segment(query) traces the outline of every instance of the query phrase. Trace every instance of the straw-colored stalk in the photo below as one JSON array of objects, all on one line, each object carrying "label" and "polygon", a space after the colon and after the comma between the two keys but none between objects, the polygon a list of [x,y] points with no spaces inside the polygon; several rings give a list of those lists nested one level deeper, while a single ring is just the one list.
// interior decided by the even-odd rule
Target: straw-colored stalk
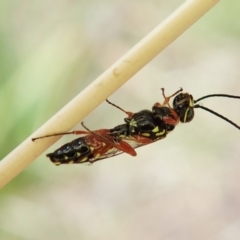
[{"label": "straw-colored stalk", "polygon": [[59,137],[46,138],[40,141],[32,142],[31,137],[43,136],[52,133],[65,132],[73,127],[95,108],[128,80],[171,43],[194,23],[203,15],[216,4],[220,0],[187,0],[163,22],[154,29],[128,52],[122,57],[72,100],[58,112],[41,127],[23,142],[0,162],[0,189],[4,186],[24,169],[35,159],[47,149],[51,145],[59,139]]}]

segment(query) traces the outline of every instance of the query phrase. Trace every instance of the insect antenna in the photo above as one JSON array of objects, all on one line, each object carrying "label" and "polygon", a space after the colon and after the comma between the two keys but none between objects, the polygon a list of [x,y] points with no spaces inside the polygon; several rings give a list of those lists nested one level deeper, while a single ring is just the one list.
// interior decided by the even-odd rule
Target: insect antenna
[{"label": "insect antenna", "polygon": [[210,109],[203,106],[197,104],[197,105],[194,106],[194,108],[200,108],[205,110],[211,113],[216,116],[217,116],[222,119],[229,123],[235,127],[240,130],[240,126],[239,126],[235,123],[229,119],[218,113]]},{"label": "insect antenna", "polygon": [[[202,106],[198,104],[194,105],[194,108],[200,108],[205,110],[220,118],[224,120],[235,127],[240,130],[240,126],[235,123],[229,119],[218,113],[206,107]],[[211,95],[207,95],[200,98],[196,100],[194,100],[194,103],[196,103],[204,99],[212,97],[224,97],[231,98],[240,99],[240,96],[231,95],[225,94],[209,94]]]},{"label": "insect antenna", "polygon": [[204,99],[212,97],[224,97],[231,98],[240,99],[240,96],[231,95],[225,94],[209,94],[211,95],[207,95],[200,98],[196,100],[194,100],[194,103],[196,103]]}]

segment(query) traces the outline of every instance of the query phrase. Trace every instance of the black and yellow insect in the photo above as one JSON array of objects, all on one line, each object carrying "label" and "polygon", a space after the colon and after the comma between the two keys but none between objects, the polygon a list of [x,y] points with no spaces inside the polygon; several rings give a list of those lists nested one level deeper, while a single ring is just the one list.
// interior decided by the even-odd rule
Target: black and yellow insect
[{"label": "black and yellow insect", "polygon": [[[136,113],[128,112],[107,100],[108,103],[119,109],[127,114],[127,118],[124,119],[124,123],[113,128],[107,129],[102,129],[91,131],[82,124],[87,131],[76,131],[65,133],[58,133],[32,139],[34,140],[47,137],[69,134],[81,134],[83,136],[72,141],[64,145],[52,153],[46,154],[55,165],[64,164],[94,162],[118,155],[125,152],[132,156],[136,156],[136,148],[146,145],[164,138],[172,131],[179,122],[186,123],[190,122],[194,117],[194,109],[199,108],[203,109],[223,119],[240,130],[239,126],[227,118],[206,107],[196,104],[201,100],[212,97],[223,97],[240,99],[240,96],[236,96],[225,94],[215,94],[207,95],[196,100],[195,101],[190,93],[182,93],[182,88],[170,96],[166,97],[163,89],[161,89],[165,101],[161,104],[157,102],[153,105],[152,110],[142,110]],[[169,102],[172,97],[174,97],[172,107]]]}]

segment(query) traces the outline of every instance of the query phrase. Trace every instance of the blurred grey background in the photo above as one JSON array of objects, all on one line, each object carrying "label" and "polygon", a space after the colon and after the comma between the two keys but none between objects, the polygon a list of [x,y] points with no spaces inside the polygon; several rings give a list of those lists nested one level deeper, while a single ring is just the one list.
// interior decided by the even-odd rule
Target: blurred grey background
[{"label": "blurred grey background", "polygon": [[[14,240],[71,239],[91,240],[108,239],[122,240],[129,239],[179,240],[192,239],[231,240],[240,238],[240,153],[239,144],[240,134],[238,130],[220,119],[198,108],[194,120],[187,124],[181,124],[165,139],[137,150],[138,156],[134,158],[123,154],[117,157],[107,159],[91,166],[77,165],[55,167],[43,154],[23,172],[3,189],[0,194],[0,239]],[[58,0],[28,1],[1,0],[0,5],[0,120],[1,128],[0,149],[1,159],[32,133],[149,32],[184,2],[179,0],[121,1]],[[157,101],[162,102],[161,87],[165,88],[168,95],[182,87],[196,98],[212,93],[224,93],[240,95],[240,1],[236,0],[222,1],[217,5],[127,83],[111,96],[109,99],[126,110],[135,112],[145,108],[150,108]],[[109,128],[121,123],[126,115],[104,102],[83,121],[90,129]],[[223,98],[213,98],[201,102],[206,106],[222,114],[240,125],[240,101]],[[46,152],[51,152],[66,142],[72,140],[74,136],[65,136]],[[81,129],[80,125],[74,129]]]}]

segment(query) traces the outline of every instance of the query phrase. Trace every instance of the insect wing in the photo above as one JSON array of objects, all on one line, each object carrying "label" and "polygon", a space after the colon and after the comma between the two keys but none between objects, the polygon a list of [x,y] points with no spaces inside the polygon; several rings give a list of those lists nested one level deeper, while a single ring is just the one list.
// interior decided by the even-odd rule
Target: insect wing
[{"label": "insect wing", "polygon": [[[97,157],[90,159],[89,163],[90,162],[91,163],[102,160],[116,156],[117,156],[123,153],[127,153],[124,151],[122,151],[118,149],[113,147],[114,148],[112,148],[108,151],[102,154],[96,158]],[[131,146],[132,149],[135,149],[139,147],[147,145],[147,144],[138,143],[138,142],[132,139],[131,140],[129,139],[124,139],[124,142]],[[135,155],[137,154],[133,155],[131,156],[137,156]]]}]

